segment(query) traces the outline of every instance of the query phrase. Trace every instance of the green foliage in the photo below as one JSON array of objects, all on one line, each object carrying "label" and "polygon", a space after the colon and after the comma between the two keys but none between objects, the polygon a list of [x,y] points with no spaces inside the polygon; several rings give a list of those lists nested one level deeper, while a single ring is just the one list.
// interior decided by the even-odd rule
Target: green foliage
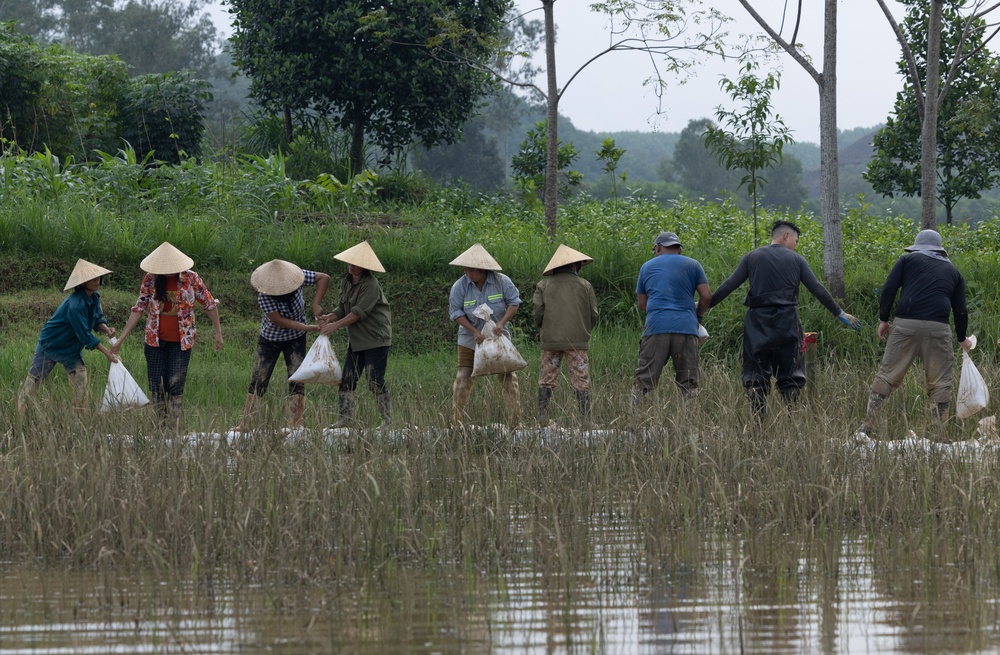
[{"label": "green foliage", "polygon": [[442,0],[396,3],[375,7],[361,0],[325,4],[310,0],[232,0],[231,7],[235,30],[232,43],[235,64],[253,80],[252,93],[262,106],[274,112],[310,108],[334,118],[340,128],[352,134],[351,161],[354,173],[364,169],[362,148],[366,134],[389,155],[417,140],[426,147],[456,140],[462,123],[472,114],[478,100],[490,86],[490,78],[478,65],[489,59],[509,2],[500,0],[471,3]]},{"label": "green foliage", "polygon": [[773,91],[779,89],[779,76],[775,73],[769,73],[762,79],[755,75],[756,61],[749,60],[743,65],[742,73],[736,82],[724,77],[719,86],[735,101],[742,104],[740,109],[732,111],[718,108],[716,112],[717,119],[727,127],[708,127],[705,136],[706,145],[714,151],[727,170],[739,169],[745,172],[739,183],[739,188],[745,187],[752,198],[756,232],[758,196],[767,180],[758,173],[781,161],[783,145],[792,141],[789,130],[779,116],[773,115],[770,99]]},{"label": "green foliage", "polygon": [[114,150],[117,134],[114,120],[127,80],[125,65],[115,58],[80,55],[58,44],[44,47],[13,31],[10,24],[0,23],[0,88],[4,89],[2,103],[3,116],[0,120],[0,135],[6,148],[14,147],[27,151],[48,149],[60,157],[74,156],[81,160],[87,160],[91,149]]},{"label": "green foliage", "polygon": [[[626,151],[622,148],[617,148],[614,139],[609,137],[602,142],[601,148],[595,151],[597,159],[603,163],[603,170],[610,178],[612,182],[612,197],[616,206],[618,200],[617,179],[616,172],[620,160]],[[622,172],[620,178],[623,184],[627,181],[626,173]]]},{"label": "green foliage", "polygon": [[[515,183],[525,198],[540,198],[544,194],[547,153],[547,122],[541,121],[529,130],[524,141],[520,144],[518,153],[513,157],[511,164]],[[579,153],[574,145],[560,140],[558,146],[558,162],[557,167],[560,174],[559,185],[559,195],[565,199],[570,195],[572,188],[580,186],[584,177],[578,172],[569,168],[579,157]]]},{"label": "green foliage", "polygon": [[[967,28],[968,18],[960,12],[965,0],[949,0],[944,3],[942,15],[943,27],[940,58],[943,71],[947,71],[963,39],[963,51],[971,54],[963,62],[940,108],[937,129],[937,199],[945,208],[947,224],[952,224],[954,206],[964,198],[977,199],[984,189],[991,189],[1000,177],[1000,98],[998,94],[1000,60],[983,47],[986,22],[981,18]],[[863,176],[877,193],[890,197],[897,193],[907,196],[919,195],[921,185],[920,149],[922,118],[905,59],[899,62],[900,71],[906,81],[902,90],[897,94],[893,112],[874,139],[875,152]],[[926,79],[926,51],[928,8],[926,4],[908,1],[904,28],[917,61],[918,75],[923,85]]]},{"label": "green foliage", "polygon": [[204,118],[205,104],[211,99],[210,86],[206,81],[194,78],[189,71],[149,74],[132,79],[124,96],[119,117],[122,127],[122,137],[135,148],[140,157],[145,157],[152,152],[157,160],[175,164],[187,157],[195,157],[201,154],[201,144],[204,131]]}]

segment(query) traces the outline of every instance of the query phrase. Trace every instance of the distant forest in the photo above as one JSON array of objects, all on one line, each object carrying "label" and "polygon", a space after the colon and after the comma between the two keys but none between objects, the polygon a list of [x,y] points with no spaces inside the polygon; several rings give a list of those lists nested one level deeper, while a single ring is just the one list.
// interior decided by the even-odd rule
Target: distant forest
[{"label": "distant forest", "polygon": [[[616,171],[618,197],[635,196],[653,197],[665,203],[681,197],[721,201],[727,198],[745,209],[751,205],[745,191],[739,188],[740,172],[725,170],[705,147],[701,136],[710,117],[693,121],[681,132],[595,132],[576,129],[569,118],[560,115],[559,132],[560,142],[573,144],[580,155],[571,168],[583,175],[583,183],[576,192],[604,198],[612,194],[612,181],[595,154],[605,139],[613,139],[617,147],[625,150]],[[510,163],[529,131],[545,117],[545,107],[503,90],[485,101],[479,114],[464,125],[462,141],[425,151],[415,150],[408,159],[408,166],[443,184],[460,184],[489,193],[512,188]],[[921,200],[917,197],[880,197],[862,176],[872,153],[872,138],[882,125],[840,131],[838,138],[842,208],[847,211],[865,206],[870,213],[919,217]],[[785,147],[782,165],[763,173],[768,182],[763,191],[764,206],[819,212],[819,144],[798,141]],[[215,95],[213,129],[219,131],[219,116],[237,117],[236,124],[246,111],[248,82],[243,78],[220,76],[212,80]],[[960,201],[955,210],[955,221],[975,222],[1000,213],[1000,190],[985,191],[981,199]],[[232,69],[225,52],[216,63],[219,70]]]}]

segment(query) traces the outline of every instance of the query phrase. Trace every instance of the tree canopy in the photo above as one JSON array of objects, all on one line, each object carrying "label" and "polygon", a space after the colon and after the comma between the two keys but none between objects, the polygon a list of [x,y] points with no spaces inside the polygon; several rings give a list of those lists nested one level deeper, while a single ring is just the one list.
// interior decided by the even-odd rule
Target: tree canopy
[{"label": "tree canopy", "polygon": [[[972,54],[957,69],[949,90],[941,102],[938,116],[936,158],[937,200],[945,208],[947,224],[952,224],[954,206],[963,198],[979,198],[981,191],[994,187],[1000,171],[1000,116],[998,112],[997,86],[1000,81],[1000,60],[982,47],[986,23],[980,18],[967,25],[968,19],[959,12],[963,0],[948,0],[942,10],[942,26],[940,59],[943,70],[949,68],[964,40],[964,49]],[[906,196],[921,195],[921,114],[918,102],[919,97],[909,76],[909,63],[904,56],[898,64],[906,82],[896,97],[892,115],[887,118],[886,125],[875,136],[873,146],[875,153],[864,175],[877,193],[890,197],[897,193]],[[917,73],[921,83],[925,83],[927,71],[926,60],[928,28],[928,7],[922,3],[910,2],[903,26],[914,54]]]},{"label": "tree canopy", "polygon": [[365,168],[365,141],[367,136],[388,156],[417,139],[424,147],[456,141],[465,120],[475,112],[478,101],[492,87],[490,74],[468,62],[480,62],[484,65],[496,51],[496,39],[510,0],[484,0],[473,3],[456,0],[391,1],[345,0],[335,3],[312,0],[231,0],[231,13],[234,20],[233,50],[236,66],[252,79],[251,93],[262,106],[290,117],[291,110],[308,110],[331,115],[352,137],[350,154],[353,171]]}]

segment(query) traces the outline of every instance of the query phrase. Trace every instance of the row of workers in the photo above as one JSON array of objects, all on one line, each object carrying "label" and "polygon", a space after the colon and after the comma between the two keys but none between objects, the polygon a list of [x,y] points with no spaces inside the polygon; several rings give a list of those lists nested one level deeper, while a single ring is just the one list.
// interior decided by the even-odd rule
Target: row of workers
[{"label": "row of workers", "polygon": [[[631,399],[636,408],[656,385],[667,362],[672,360],[676,383],[686,397],[697,392],[700,372],[698,350],[700,325],[706,312],[749,280],[743,338],[742,380],[754,412],[763,416],[773,377],[784,401],[794,403],[805,384],[801,323],[797,311],[799,287],[803,286],[846,325],[858,331],[861,321],[842,310],[796,250],[801,230],[792,222],[778,221],[772,226],[771,243],[746,254],[730,277],[712,294],[702,264],[684,254],[678,235],[666,231],[654,238],[653,257],[640,268],[636,290],[638,307],[646,315]],[[86,369],[81,356],[83,348],[99,350],[113,363],[124,341],[147,313],[144,350],[151,396],[164,419],[181,420],[188,362],[196,338],[194,306],[199,303],[212,321],[216,351],[224,346],[216,301],[193,268],[193,260],[166,241],[139,264],[146,274],[127,323],[113,346],[106,348],[92,332],[115,336],[101,309],[99,289],[107,269],[79,259],[64,289],[73,289],[42,330],[30,370],[17,398],[20,413],[57,362],[66,367],[73,390],[75,408],[87,406]],[[391,403],[385,375],[392,335],[390,306],[375,274],[385,270],[367,241],[334,255],[349,268],[341,280],[337,307],[329,313],[322,308],[331,276],[276,259],[258,267],[251,276],[263,316],[244,412],[238,430],[249,430],[260,399],[265,392],[279,357],[283,357],[290,377],[306,357],[306,332],[329,334],[346,327],[349,343],[339,395],[339,427],[352,425],[357,384],[364,372],[384,423],[391,423]],[[953,312],[959,345],[968,349],[964,280],[948,259],[937,232],[925,229],[892,268],[882,292],[878,337],[889,342],[870,394],[868,412],[860,431],[871,433],[879,409],[917,356],[923,361],[932,409],[943,422],[947,415],[954,356],[950,346],[949,314]],[[539,329],[541,354],[538,396],[539,423],[548,425],[550,400],[564,360],[577,398],[581,422],[589,425],[592,411],[588,351],[599,310],[593,288],[579,273],[592,258],[561,244],[544,270],[533,296],[533,318]],[[484,341],[485,321],[472,312],[483,303],[491,308],[495,335],[509,335],[508,324],[521,303],[520,292],[483,245],[475,244],[450,262],[465,272],[451,287],[448,316],[458,325],[457,372],[453,387],[452,424],[462,425],[473,384],[475,346]],[[498,375],[510,423],[521,423],[517,373]],[[305,407],[304,385],[289,381],[291,426],[300,426]],[[316,323],[307,321],[303,287],[315,286],[311,308]],[[903,289],[892,330],[889,321],[898,290]]]}]

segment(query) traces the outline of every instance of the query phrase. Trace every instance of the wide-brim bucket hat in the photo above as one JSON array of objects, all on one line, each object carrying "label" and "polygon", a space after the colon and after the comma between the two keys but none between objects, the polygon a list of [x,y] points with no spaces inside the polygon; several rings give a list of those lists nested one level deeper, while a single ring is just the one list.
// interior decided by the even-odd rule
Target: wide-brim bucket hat
[{"label": "wide-brim bucket hat", "polygon": [[193,260],[171,244],[165,241],[145,258],[140,262],[140,268],[145,272],[156,275],[167,275],[178,274],[192,268],[194,264]]},{"label": "wide-brim bucket hat", "polygon": [[582,253],[563,244],[560,244],[544,270],[542,275],[551,275],[554,270],[560,267],[573,263],[580,262],[584,265],[594,262],[592,258]]},{"label": "wide-brim bucket hat", "polygon": [[357,266],[370,271],[385,272],[385,270],[377,256],[367,241],[364,241],[335,255],[334,258],[340,261]]},{"label": "wide-brim bucket hat", "polygon": [[448,264],[448,265],[495,271],[502,271],[501,267],[485,248],[480,243],[476,243],[466,250]]},{"label": "wide-brim bucket hat", "polygon": [[86,282],[111,273],[110,270],[92,263],[83,259],[78,259],[71,274],[66,283],[63,290],[68,290]]},{"label": "wide-brim bucket hat", "polygon": [[927,251],[933,251],[944,252],[941,235],[936,231],[931,229],[927,229],[919,232],[916,236],[913,245],[906,247],[904,250],[908,252]]},{"label": "wide-brim bucket hat", "polygon": [[276,259],[263,264],[255,269],[251,276],[251,283],[255,290],[266,295],[278,296],[292,293],[301,287],[305,278],[304,272],[299,266],[287,261]]}]

